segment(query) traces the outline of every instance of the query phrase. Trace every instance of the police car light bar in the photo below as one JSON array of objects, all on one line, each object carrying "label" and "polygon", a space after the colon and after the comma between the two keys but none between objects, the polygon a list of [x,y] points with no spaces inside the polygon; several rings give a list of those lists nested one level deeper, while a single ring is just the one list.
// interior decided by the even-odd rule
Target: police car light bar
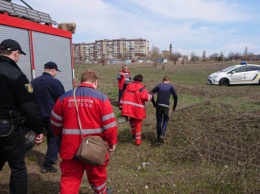
[{"label": "police car light bar", "polygon": [[240,61],[240,65],[247,65],[247,62],[246,61],[242,61],[241,63]]}]

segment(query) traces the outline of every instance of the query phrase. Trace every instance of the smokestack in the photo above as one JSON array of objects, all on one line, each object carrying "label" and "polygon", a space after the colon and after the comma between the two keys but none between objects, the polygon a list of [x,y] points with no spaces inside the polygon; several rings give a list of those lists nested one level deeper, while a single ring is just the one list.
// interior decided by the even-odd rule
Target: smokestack
[{"label": "smokestack", "polygon": [[172,44],[170,44],[170,53],[172,53]]}]

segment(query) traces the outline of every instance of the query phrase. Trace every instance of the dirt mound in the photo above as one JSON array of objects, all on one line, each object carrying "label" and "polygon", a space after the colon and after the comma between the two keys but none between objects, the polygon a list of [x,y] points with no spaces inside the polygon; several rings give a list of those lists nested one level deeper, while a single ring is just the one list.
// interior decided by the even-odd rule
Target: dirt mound
[{"label": "dirt mound", "polygon": [[259,143],[260,133],[260,116],[254,113],[250,114],[250,113],[237,112],[235,107],[226,104],[214,103],[204,103],[198,104],[180,110],[175,119],[182,122],[172,123],[175,129],[174,139],[178,139],[178,146],[183,147],[179,153],[174,155],[175,159],[187,160],[187,159],[195,161],[199,160],[202,161],[211,161],[227,165],[235,165],[251,167],[260,167],[260,155],[259,157],[260,149]]}]

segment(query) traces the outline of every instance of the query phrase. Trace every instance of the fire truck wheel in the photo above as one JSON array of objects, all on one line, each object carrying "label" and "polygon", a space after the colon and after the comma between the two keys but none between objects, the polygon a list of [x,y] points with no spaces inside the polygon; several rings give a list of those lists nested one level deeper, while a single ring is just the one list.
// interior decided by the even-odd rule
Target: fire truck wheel
[{"label": "fire truck wheel", "polygon": [[33,146],[34,148],[35,142],[35,134],[32,130],[28,130],[30,131],[27,131],[25,135],[26,143],[26,151],[30,150]]}]

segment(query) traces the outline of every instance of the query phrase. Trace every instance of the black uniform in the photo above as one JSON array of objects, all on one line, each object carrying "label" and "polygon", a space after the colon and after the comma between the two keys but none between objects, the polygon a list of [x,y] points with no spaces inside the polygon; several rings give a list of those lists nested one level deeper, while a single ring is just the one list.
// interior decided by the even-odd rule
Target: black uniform
[{"label": "black uniform", "polygon": [[37,134],[42,134],[44,125],[42,119],[39,114],[35,101],[32,87],[26,77],[14,61],[8,57],[4,56],[0,56],[0,92],[1,90],[0,99],[0,171],[7,160],[11,170],[10,187],[10,193],[15,194],[17,193],[22,194],[27,194],[27,170],[25,164],[25,132],[21,126],[22,118],[25,119],[24,125],[30,128]]}]

